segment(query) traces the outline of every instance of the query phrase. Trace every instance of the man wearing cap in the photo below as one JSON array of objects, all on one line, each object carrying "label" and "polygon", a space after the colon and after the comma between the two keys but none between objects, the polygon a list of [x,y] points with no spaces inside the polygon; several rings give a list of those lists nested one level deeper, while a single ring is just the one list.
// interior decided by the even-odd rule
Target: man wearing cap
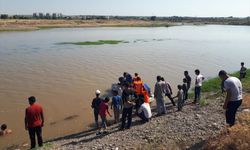
[{"label": "man wearing cap", "polygon": [[96,90],[96,97],[93,99],[92,104],[91,106],[94,112],[95,121],[96,127],[97,129],[99,127],[98,120],[99,112],[99,108],[100,104],[102,101],[101,97],[100,99],[100,94],[101,94],[100,90]]},{"label": "man wearing cap", "polygon": [[230,77],[226,72],[227,71],[221,70],[218,75],[224,84],[223,86],[225,91],[226,91],[227,95],[226,96],[225,102],[223,107],[226,111],[226,121],[229,126],[233,126],[235,123],[235,117],[237,110],[241,104],[242,102],[242,84],[240,80],[238,78],[234,77]]},{"label": "man wearing cap", "polygon": [[41,147],[43,146],[42,133],[42,128],[44,124],[44,118],[43,111],[42,107],[38,104],[36,102],[36,98],[33,96],[32,96],[28,98],[28,100],[30,105],[27,109],[26,107],[25,116],[25,129],[28,130],[30,138],[31,145],[31,149],[35,148],[36,146],[36,142],[35,135],[37,135],[37,139],[39,147]]}]

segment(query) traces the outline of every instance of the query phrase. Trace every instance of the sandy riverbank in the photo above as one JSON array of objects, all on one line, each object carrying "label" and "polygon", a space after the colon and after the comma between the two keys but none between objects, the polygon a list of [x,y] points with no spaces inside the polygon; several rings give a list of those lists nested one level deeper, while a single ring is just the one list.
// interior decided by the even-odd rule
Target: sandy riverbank
[{"label": "sandy riverbank", "polygon": [[133,20],[21,20],[10,19],[6,20],[0,20],[0,31],[26,31],[43,29],[54,28],[67,28],[96,27],[167,27],[172,26],[177,24],[172,23],[165,21],[153,21]]}]

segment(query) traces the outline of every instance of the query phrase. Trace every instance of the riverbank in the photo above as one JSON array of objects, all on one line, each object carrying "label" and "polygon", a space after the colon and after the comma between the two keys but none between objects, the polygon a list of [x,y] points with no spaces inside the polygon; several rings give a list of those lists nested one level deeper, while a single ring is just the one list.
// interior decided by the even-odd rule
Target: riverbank
[{"label": "riverbank", "polygon": [[[108,129],[108,134],[96,136],[96,131],[94,130],[85,131],[48,141],[43,149],[112,149],[116,150],[121,149],[142,149],[140,150],[149,149],[164,149],[179,150],[186,149],[190,150],[203,149],[209,150],[210,149],[219,149],[226,150],[230,148],[237,148],[242,150],[250,148],[248,142],[250,138],[250,108],[250,93],[249,88],[250,77],[248,76],[242,81],[244,92],[244,100],[240,110],[237,116],[237,122],[235,126],[231,128],[227,128],[225,122],[224,110],[222,108],[224,101],[225,95],[220,93],[220,81],[218,78],[210,79],[204,83],[204,91],[206,91],[203,95],[201,99],[200,105],[195,105],[191,104],[192,98],[187,101],[182,111],[178,112],[176,110],[171,104],[167,104],[168,112],[165,116],[155,117],[148,123],[142,124],[138,118],[134,116],[132,126],[130,130],[119,131],[119,125],[111,125]],[[216,85],[212,90],[207,88],[211,85]],[[156,113],[156,108],[152,107],[154,116]],[[233,76],[237,76],[239,74],[234,72]],[[248,74],[250,74],[250,70],[248,70]]]},{"label": "riverbank", "polygon": [[10,19],[6,20],[0,20],[0,31],[29,31],[45,29],[56,28],[74,28],[95,27],[167,27],[175,25],[177,25],[177,23],[173,23],[165,21],[154,21],[134,20],[115,20],[117,19],[109,20],[43,20],[34,20],[30,19],[30,20],[13,19]]}]

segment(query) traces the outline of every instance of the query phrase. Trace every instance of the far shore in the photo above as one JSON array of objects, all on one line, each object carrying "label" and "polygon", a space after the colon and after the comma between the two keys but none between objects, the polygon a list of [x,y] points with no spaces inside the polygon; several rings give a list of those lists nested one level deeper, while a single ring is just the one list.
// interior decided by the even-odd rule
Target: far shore
[{"label": "far shore", "polygon": [[130,19],[108,19],[110,20],[104,19],[83,20],[75,19],[69,20],[63,19],[59,20],[43,19],[0,19],[0,32],[4,32],[25,31],[30,31],[46,29],[59,28],[77,28],[98,27],[167,27],[183,25],[209,25],[207,24],[214,25],[249,25],[243,23],[239,22],[241,21],[237,22],[219,21],[193,20],[174,21],[168,20],[158,20],[152,21],[152,20]]},{"label": "far shore", "polygon": [[108,20],[43,20],[36,20],[28,19],[30,20],[14,19],[9,19],[5,20],[0,20],[0,31],[31,31],[44,29],[59,28],[74,28],[95,27],[168,27],[172,26],[181,25],[178,23],[173,23],[165,21],[154,21],[134,20],[114,20],[116,19]]}]

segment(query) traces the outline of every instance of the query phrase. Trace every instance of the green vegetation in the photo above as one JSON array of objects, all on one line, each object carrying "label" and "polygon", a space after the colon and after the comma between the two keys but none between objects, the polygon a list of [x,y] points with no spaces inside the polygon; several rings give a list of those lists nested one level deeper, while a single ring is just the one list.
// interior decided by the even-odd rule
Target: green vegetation
[{"label": "green vegetation", "polygon": [[199,104],[202,106],[204,106],[209,105],[209,101],[208,103],[207,99],[202,98],[199,100]]},{"label": "green vegetation", "polygon": [[[217,92],[221,90],[221,79],[220,81],[219,77],[215,77],[215,78],[210,79],[204,82],[202,88],[202,92]],[[246,78],[242,79],[242,83],[245,91],[250,91],[250,69],[248,69],[247,72]],[[232,76],[239,77],[239,71],[231,74],[230,75]]]},{"label": "green vegetation", "polygon": [[78,42],[68,42],[58,43],[61,44],[66,44],[81,45],[99,45],[110,44],[114,44],[125,43],[125,41],[115,40],[101,40],[97,41],[92,41]]}]

